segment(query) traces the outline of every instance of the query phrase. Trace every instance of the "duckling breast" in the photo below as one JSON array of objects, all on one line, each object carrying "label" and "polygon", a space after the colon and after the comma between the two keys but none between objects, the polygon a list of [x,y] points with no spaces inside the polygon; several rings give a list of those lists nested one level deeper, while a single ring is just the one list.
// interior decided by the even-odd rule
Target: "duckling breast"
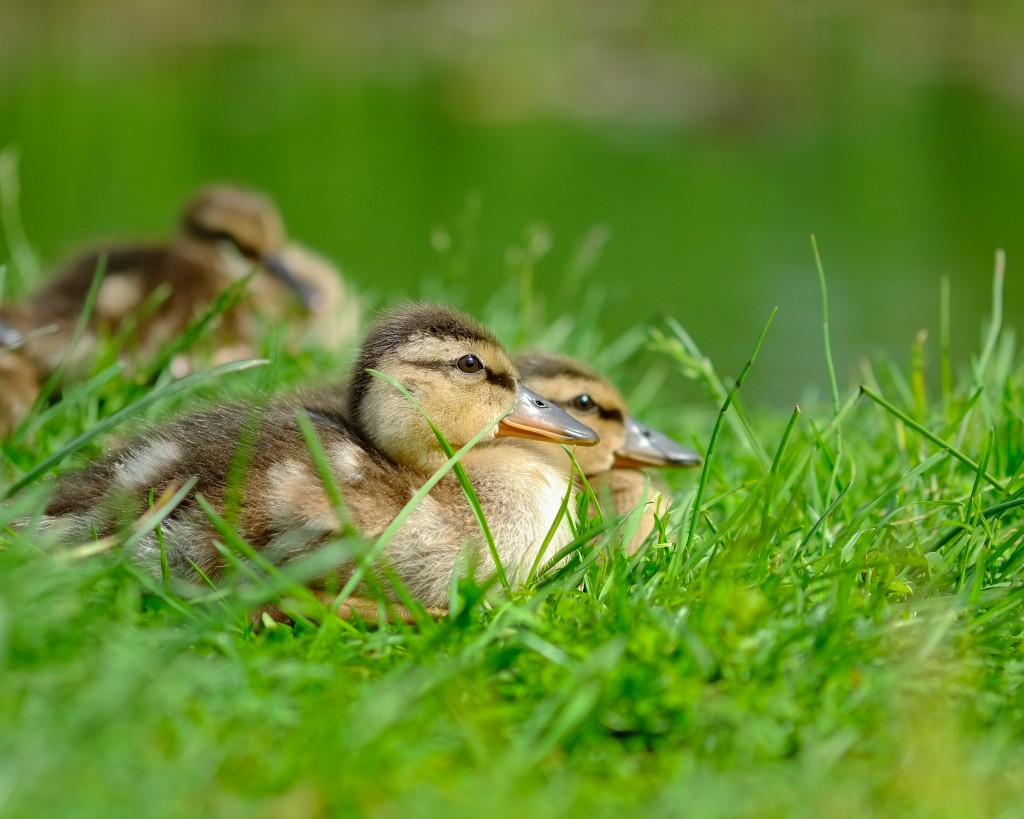
[{"label": "duckling breast", "polygon": [[[562,464],[558,446],[540,450],[529,443],[505,439],[480,446],[467,466],[467,471],[480,500],[508,579],[514,586],[525,582],[539,554],[541,566],[572,541],[577,492]],[[555,529],[548,543],[543,546],[553,525]],[[569,497],[564,514],[562,508],[568,492]]]}]

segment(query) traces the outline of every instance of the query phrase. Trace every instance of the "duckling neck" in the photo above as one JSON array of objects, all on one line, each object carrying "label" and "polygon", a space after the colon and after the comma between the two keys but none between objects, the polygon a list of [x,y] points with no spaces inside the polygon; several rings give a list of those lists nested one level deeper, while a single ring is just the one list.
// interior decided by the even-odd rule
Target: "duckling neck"
[{"label": "duckling neck", "polygon": [[432,474],[443,466],[448,460],[449,456],[439,447],[435,449],[417,450],[411,453],[408,453],[403,456],[403,461],[412,468],[419,472],[426,474]]},{"label": "duckling neck", "polygon": [[437,442],[432,448],[422,434],[411,436],[402,436],[393,432],[386,435],[375,434],[374,429],[360,424],[355,427],[356,434],[371,448],[399,467],[428,476],[440,469],[449,458]]}]

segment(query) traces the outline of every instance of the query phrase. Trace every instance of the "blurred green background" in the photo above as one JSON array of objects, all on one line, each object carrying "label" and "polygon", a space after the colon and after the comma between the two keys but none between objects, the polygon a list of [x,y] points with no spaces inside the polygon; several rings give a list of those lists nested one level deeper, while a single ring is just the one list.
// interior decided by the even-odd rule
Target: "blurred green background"
[{"label": "blurred green background", "polygon": [[305,2],[161,0],[3,0],[0,30],[0,143],[20,150],[21,208],[27,235],[45,269],[82,242],[99,237],[166,234],[189,190],[214,178],[248,182],[277,197],[293,235],[332,257],[359,286],[385,301],[442,289],[469,310],[480,310],[513,272],[516,246],[538,235],[552,237],[550,252],[536,264],[536,288],[556,311],[574,307],[560,284],[582,247],[600,254],[583,287],[607,296],[600,327],[609,337],[665,314],[677,317],[725,373],[736,373],[773,304],[781,310],[749,385],[754,395],[784,405],[826,384],[820,341],[819,299],[809,235],[817,234],[829,279],[834,347],[843,379],[854,380],[860,358],[881,351],[905,360],[919,328],[930,328],[929,359],[938,357],[939,281],[948,276],[953,298],[953,346],[963,364],[988,310],[993,251],[1008,251],[1007,311],[1012,322],[1024,299],[1017,267],[1024,256],[1020,201],[1024,178],[1024,5],[1017,0],[863,3],[760,0],[697,4],[651,0],[417,0],[413,2]]}]

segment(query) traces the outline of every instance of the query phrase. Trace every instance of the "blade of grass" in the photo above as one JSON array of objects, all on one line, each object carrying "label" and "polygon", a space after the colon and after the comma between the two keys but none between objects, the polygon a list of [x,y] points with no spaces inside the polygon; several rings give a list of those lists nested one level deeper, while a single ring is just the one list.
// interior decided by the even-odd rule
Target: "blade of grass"
[{"label": "blade of grass", "polygon": [[79,401],[98,391],[111,381],[123,373],[124,369],[124,363],[118,361],[98,373],[84,383],[71,390],[65,392],[60,400],[42,412],[30,414],[12,437],[13,442],[19,442],[33,431],[42,428],[62,414],[67,412]]},{"label": "blade of grass", "polygon": [[[689,378],[703,382],[714,400],[720,403],[726,400],[730,392],[720,378],[711,363],[680,323],[670,318],[665,321],[675,337],[671,339],[659,330],[655,329],[651,331],[652,349],[665,353],[674,358]],[[740,401],[734,396],[733,412],[728,415],[728,422],[757,459],[764,472],[768,471],[770,464],[768,457],[751,424]]]},{"label": "blade of grass", "polygon": [[940,281],[940,354],[941,384],[944,415],[948,419],[953,397],[953,372],[951,350],[951,325],[950,282],[948,276],[943,276]]},{"label": "blade of grass", "polygon": [[58,365],[43,384],[34,402],[34,407],[44,407],[62,378],[73,353],[77,348],[88,326],[89,321],[93,313],[101,285],[105,275],[107,264],[107,257],[105,253],[98,257],[96,267],[84,303],[69,341]]},{"label": "blade of grass", "polygon": [[[122,542],[122,549],[126,552],[130,552],[150,532],[154,530],[175,510],[194,487],[197,482],[197,477],[193,476],[171,495],[164,494],[138,521],[133,527],[130,535]],[[162,549],[160,557],[164,558]]]},{"label": "blade of grass", "polygon": [[[223,543],[213,542],[223,556],[231,562],[237,572],[246,577],[258,587],[266,587],[271,579],[281,588],[269,589],[262,599],[268,600],[280,596],[283,589],[302,599],[306,603],[316,608],[323,606],[311,591],[282,573],[280,568],[245,541],[229,523],[221,517],[211,503],[199,493],[195,497],[198,504],[223,539]],[[303,624],[313,628],[314,624],[303,618]]]},{"label": "blade of grass", "polygon": [[980,386],[984,383],[989,363],[994,352],[1002,329],[1003,311],[1003,289],[1005,276],[1006,258],[1005,250],[996,249],[992,288],[992,315],[983,349],[975,365],[975,383]]},{"label": "blade of grass", "polygon": [[765,498],[762,511],[762,534],[766,533],[767,526],[773,504],[781,461],[801,414],[801,410],[798,404],[794,409],[781,438],[770,468],[765,493]]},{"label": "blade of grass", "polygon": [[755,360],[778,309],[776,306],[772,311],[755,344],[750,357],[737,378],[736,383],[729,392],[718,414],[706,452],[696,495],[692,507],[690,522],[684,549],[674,551],[669,564],[668,575],[673,578],[677,575],[680,553],[691,551],[695,537],[697,525],[709,477],[711,464],[724,421],[735,396],[741,387]]},{"label": "blade of grass", "polygon": [[575,459],[574,448],[563,447],[570,451],[571,465],[567,483],[567,488],[557,513],[548,530],[540,548],[537,552],[526,579],[526,584],[532,583],[535,578],[537,570],[552,539],[568,511],[568,505],[573,493],[575,485],[575,475],[579,470]]},{"label": "blade of grass", "polygon": [[252,279],[259,271],[259,267],[253,267],[247,274],[236,280],[217,294],[216,298],[208,304],[204,311],[192,321],[184,331],[162,346],[153,359],[140,369],[139,378],[144,381],[149,381],[165,369],[178,354],[190,348],[216,318],[236,306],[243,298]]},{"label": "blade of grass", "polygon": [[[0,346],[0,355],[20,349],[30,342],[39,338],[54,334],[59,328],[55,324],[50,324],[21,335],[14,341],[6,345]],[[0,273],[4,269],[0,266]]]},{"label": "blade of grass", "polygon": [[[294,416],[325,490],[340,528],[340,537],[355,537],[357,534],[348,519],[343,498],[335,480],[321,442],[307,412],[301,407],[295,410]],[[367,581],[371,586],[371,592],[379,601],[387,601],[381,584],[372,571],[367,576]]]},{"label": "blade of grass", "polygon": [[828,508],[815,522],[797,548],[792,552],[790,562],[792,563],[795,558],[802,553],[804,549],[809,543],[811,539],[818,530],[822,528],[825,522],[834,512],[853,485],[855,476],[855,469],[851,466],[851,474],[848,483],[841,490]]},{"label": "blade of grass", "polygon": [[829,311],[826,279],[816,237],[812,234],[811,241],[820,288],[822,316],[822,329],[825,357],[831,392],[834,414],[838,414],[840,407],[840,401],[838,383],[831,348],[829,325]]}]

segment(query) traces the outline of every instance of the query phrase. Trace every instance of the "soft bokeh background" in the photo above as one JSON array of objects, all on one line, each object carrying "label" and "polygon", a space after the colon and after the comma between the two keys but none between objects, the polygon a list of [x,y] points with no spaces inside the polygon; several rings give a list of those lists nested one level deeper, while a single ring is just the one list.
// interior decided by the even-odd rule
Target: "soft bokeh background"
[{"label": "soft bokeh background", "polygon": [[1024,300],[1018,269],[1024,254],[1020,200],[1024,182],[1024,5],[1017,1],[898,0],[887,3],[751,1],[698,4],[650,0],[443,0],[273,3],[250,0],[3,0],[0,30],[0,142],[20,151],[21,209],[27,236],[44,268],[95,236],[160,235],[171,229],[179,204],[193,187],[215,178],[248,182],[275,195],[294,235],[336,259],[358,285],[385,300],[443,290],[478,311],[519,266],[517,247],[551,248],[536,264],[535,288],[543,298],[571,303],[559,281],[582,272],[584,290],[606,296],[600,327],[609,337],[665,314],[677,317],[725,372],[736,373],[773,304],[781,310],[749,385],[755,396],[782,405],[823,387],[819,300],[809,236],[817,234],[829,277],[833,340],[842,379],[853,382],[861,357],[881,351],[905,360],[919,328],[930,328],[929,357],[936,360],[940,278],[948,277],[953,297],[953,349],[964,364],[987,312],[994,250],[1003,246],[1010,256],[1007,301],[1011,323]]}]

